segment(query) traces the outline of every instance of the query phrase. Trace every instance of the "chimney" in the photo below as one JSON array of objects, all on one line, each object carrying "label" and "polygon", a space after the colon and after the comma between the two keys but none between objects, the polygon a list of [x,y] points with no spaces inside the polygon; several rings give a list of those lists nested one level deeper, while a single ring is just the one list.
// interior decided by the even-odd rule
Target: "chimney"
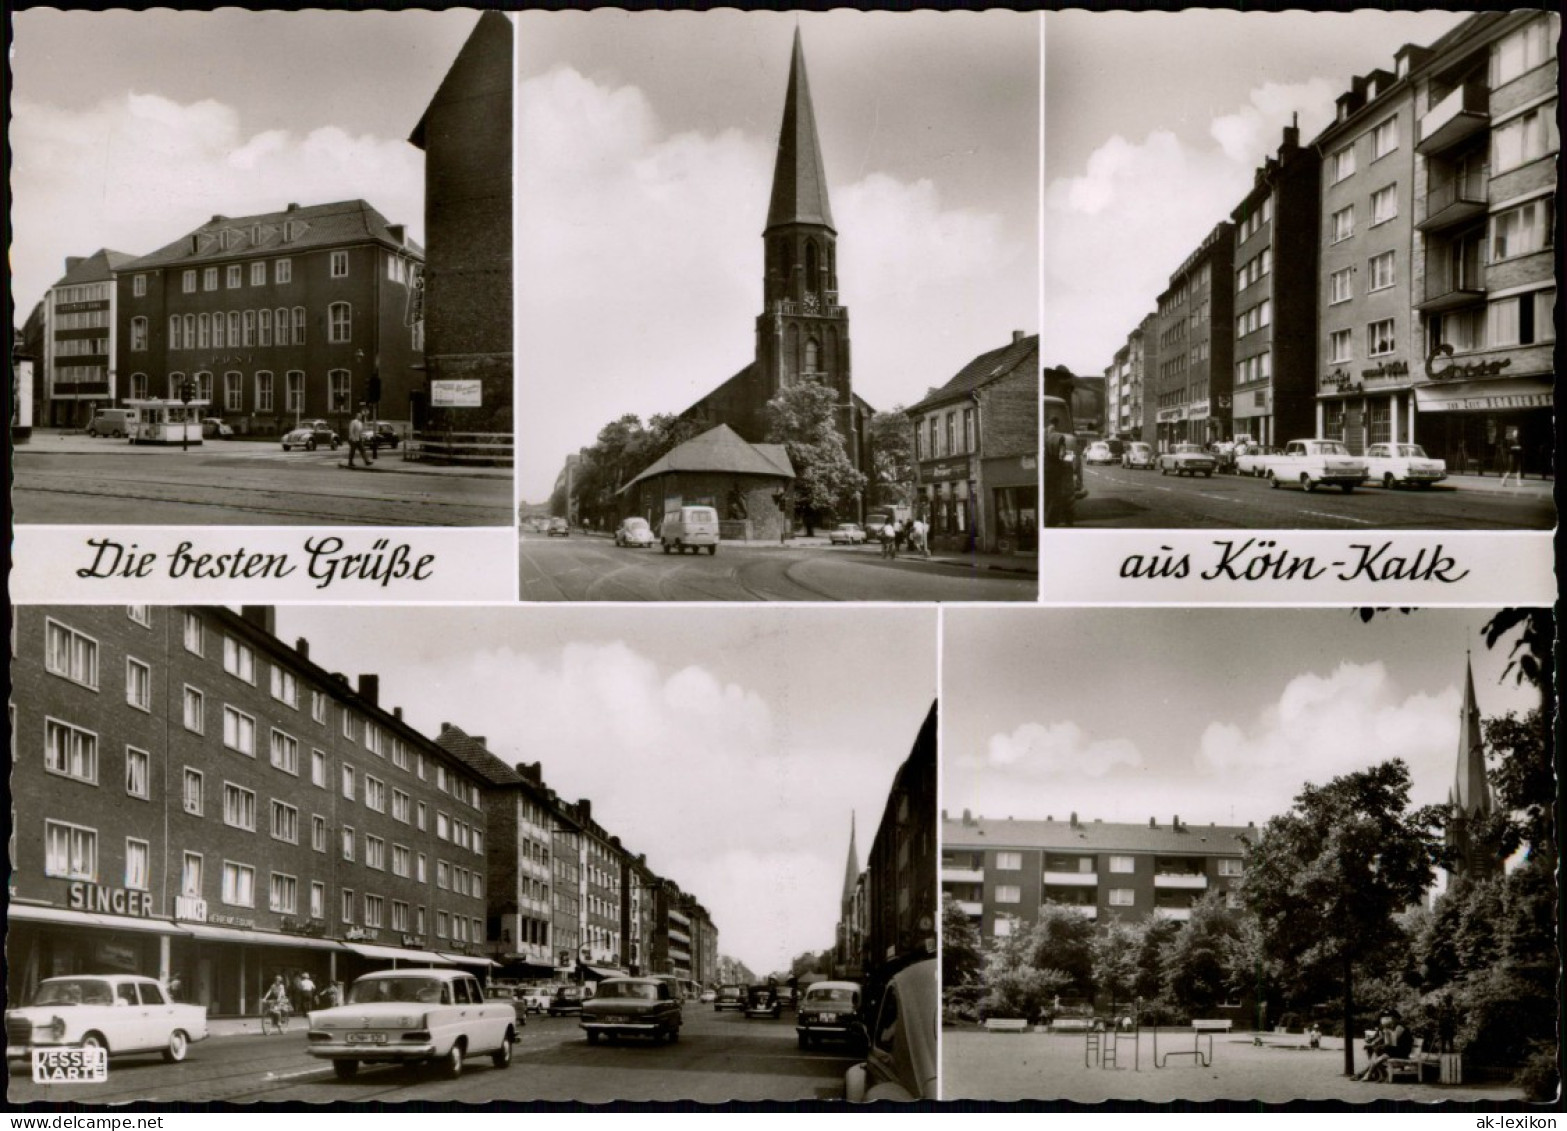
[{"label": "chimney", "polygon": [[1080,827],[1080,824],[1077,812],[1073,811],[1070,815],[1070,827],[1075,828],[1073,829]]},{"label": "chimney", "polygon": [[296,651],[302,658],[309,659],[309,642],[307,638],[299,637],[296,641],[295,647]]},{"label": "chimney", "polygon": [[1182,831],[1182,827],[1180,819],[1177,813],[1172,820],[1172,829],[1177,832]]},{"label": "chimney", "polygon": [[485,736],[481,735],[470,736],[472,740],[482,746],[487,746],[487,741]]},{"label": "chimney", "polygon": [[84,257],[76,256],[67,256],[65,259],[65,273],[69,273],[77,267],[84,261]]},{"label": "chimney", "polygon": [[406,230],[405,225],[399,224],[387,224],[387,230],[392,239],[400,246],[406,245]]},{"label": "chimney", "polygon": [[223,222],[228,218],[221,214],[214,214],[209,222],[211,224],[215,224]]},{"label": "chimney", "polygon": [[348,683],[347,677],[343,673],[337,672],[331,673],[331,678],[335,681],[347,685]]},{"label": "chimney", "polygon": [[1155,817],[1150,817],[1148,827],[1151,829],[1156,829],[1158,828]]},{"label": "chimney", "polygon": [[358,679],[358,689],[360,696],[366,699],[373,705],[378,705],[379,681],[379,676],[375,674],[359,674]]},{"label": "chimney", "polygon": [[251,605],[241,606],[241,615],[243,619],[261,629],[269,635],[275,635],[275,608],[271,606]]},{"label": "chimney", "polygon": [[592,812],[591,801],[588,799],[580,799],[577,803],[577,809],[584,822],[592,820]]},{"label": "chimney", "polygon": [[200,250],[200,239],[199,234],[193,233],[190,237],[190,246],[189,250],[191,254],[197,254]]},{"label": "chimney", "polygon": [[399,721],[403,721],[403,709],[399,706],[393,708],[393,717]]},{"label": "chimney", "polygon": [[974,823],[970,809],[964,808],[962,815],[962,824],[965,826],[969,826]]},{"label": "chimney", "polygon": [[300,206],[295,202],[291,202],[286,205],[285,212],[294,212],[298,210]]},{"label": "chimney", "polygon": [[1016,329],[1012,331],[1012,343],[1016,344],[1022,341],[1026,336],[1025,331]]}]

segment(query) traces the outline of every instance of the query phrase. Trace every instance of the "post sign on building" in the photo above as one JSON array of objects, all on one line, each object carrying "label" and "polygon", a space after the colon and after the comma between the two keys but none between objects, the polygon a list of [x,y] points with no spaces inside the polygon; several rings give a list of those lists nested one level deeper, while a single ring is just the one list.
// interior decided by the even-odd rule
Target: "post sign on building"
[{"label": "post sign on building", "polygon": [[175,919],[204,923],[207,921],[207,905],[204,899],[186,896],[180,896],[175,898]]},{"label": "post sign on building", "polygon": [[435,379],[430,382],[431,407],[436,408],[465,407],[482,407],[482,385],[479,380],[453,379]]}]

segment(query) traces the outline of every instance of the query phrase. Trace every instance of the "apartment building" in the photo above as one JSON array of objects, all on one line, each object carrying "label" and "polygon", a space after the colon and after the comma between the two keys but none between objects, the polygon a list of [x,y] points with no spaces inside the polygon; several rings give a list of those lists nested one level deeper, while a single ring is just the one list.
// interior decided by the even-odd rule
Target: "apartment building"
[{"label": "apartment building", "polygon": [[94,405],[112,405],[125,393],[118,389],[114,362],[116,341],[116,291],[113,271],[135,257],[121,252],[102,248],[88,257],[66,257],[64,274],[46,293],[42,306],[44,324],[40,416],[44,424],[56,427],[84,427],[90,419]]},{"label": "apartment building", "polygon": [[1234,341],[1234,226],[1224,220],[1215,226],[1179,267],[1158,299],[1158,368],[1156,424],[1158,444],[1162,451],[1181,441],[1204,443],[1230,436],[1233,387],[1232,361]]}]

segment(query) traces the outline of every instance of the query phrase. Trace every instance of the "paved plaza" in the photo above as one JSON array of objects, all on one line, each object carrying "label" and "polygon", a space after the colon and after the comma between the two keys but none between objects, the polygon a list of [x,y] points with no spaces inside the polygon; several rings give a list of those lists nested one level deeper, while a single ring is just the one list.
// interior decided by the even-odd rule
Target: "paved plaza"
[{"label": "paved plaza", "polygon": [[[1362,1083],[1344,1078],[1342,1042],[1326,1037],[1320,1050],[1307,1048],[1303,1036],[1266,1034],[1262,1046],[1253,1045],[1251,1034],[1215,1035],[1211,1067],[1201,1067],[1191,1055],[1169,1057],[1163,1069],[1154,1066],[1154,1034],[1145,1029],[1136,1043],[1129,1035],[1119,1040],[1118,1068],[1085,1067],[1084,1034],[1002,1033],[943,1028],[943,1098],[1006,1101],[1029,1099],[1090,1103],[1108,1100],[1138,1100],[1156,1103],[1223,1100],[1274,1102],[1327,1099],[1354,1102],[1381,1100],[1426,1104],[1457,1100],[1520,1101],[1521,1089],[1500,1084]],[[1192,1033],[1183,1029],[1160,1029],[1158,1036],[1159,1055],[1193,1048]],[[1357,1071],[1365,1064],[1357,1049]]]}]

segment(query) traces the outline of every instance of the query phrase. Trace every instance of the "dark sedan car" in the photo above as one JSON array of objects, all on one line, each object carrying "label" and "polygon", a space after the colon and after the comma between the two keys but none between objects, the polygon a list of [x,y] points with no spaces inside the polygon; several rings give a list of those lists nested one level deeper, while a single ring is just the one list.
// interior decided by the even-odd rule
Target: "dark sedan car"
[{"label": "dark sedan car", "polygon": [[550,1001],[547,1011],[549,1016],[561,1016],[581,1012],[584,999],[583,990],[576,986],[565,986],[557,989]]},{"label": "dark sedan car", "polygon": [[767,1017],[775,1019],[780,1017],[782,1005],[775,987],[763,984],[749,986],[746,993],[745,1014],[748,1018]]},{"label": "dark sedan car", "polygon": [[683,1017],[681,1005],[674,988],[668,981],[652,978],[606,978],[600,982],[594,997],[581,1005],[581,1028],[586,1032],[588,1044],[595,1044],[602,1035],[607,1041],[624,1036],[643,1036],[672,1043],[678,1040]]},{"label": "dark sedan car", "polygon": [[743,988],[738,985],[725,985],[720,987],[714,1005],[715,1012],[721,1012],[731,1009],[743,1011],[745,1007],[745,1000]]}]

